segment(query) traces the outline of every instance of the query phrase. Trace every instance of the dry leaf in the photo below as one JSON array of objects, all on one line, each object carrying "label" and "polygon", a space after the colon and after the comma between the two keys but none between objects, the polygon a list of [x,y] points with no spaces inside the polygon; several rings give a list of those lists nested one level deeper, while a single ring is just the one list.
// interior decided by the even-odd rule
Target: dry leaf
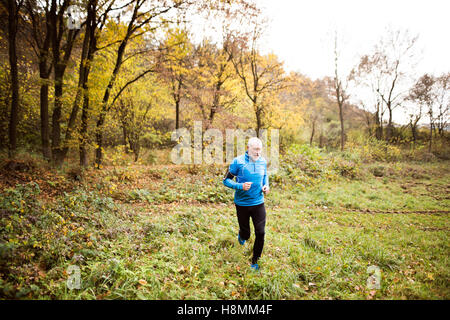
[{"label": "dry leaf", "polygon": [[143,279],[140,279],[138,282],[140,283],[138,284],[145,285],[147,284],[147,281]]}]

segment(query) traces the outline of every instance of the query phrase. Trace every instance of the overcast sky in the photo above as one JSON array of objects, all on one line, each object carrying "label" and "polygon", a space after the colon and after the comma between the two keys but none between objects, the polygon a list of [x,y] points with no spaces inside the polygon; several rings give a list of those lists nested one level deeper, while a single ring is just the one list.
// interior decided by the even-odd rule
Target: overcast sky
[{"label": "overcast sky", "polygon": [[[258,6],[268,20],[268,25],[259,44],[260,53],[274,52],[283,63],[286,71],[297,71],[313,79],[334,75],[334,32],[338,32],[338,45],[340,53],[339,67],[343,76],[357,65],[362,54],[370,54],[375,46],[388,30],[409,32],[410,36],[419,36],[414,48],[416,67],[410,68],[411,82],[400,84],[403,91],[407,91],[414,81],[425,73],[439,75],[450,71],[450,20],[448,16],[450,12],[450,0],[378,0],[374,1],[364,0],[256,0]],[[218,33],[214,30],[215,21],[213,27],[209,24],[197,23],[193,25],[194,34],[201,38],[206,34],[213,36]],[[404,109],[399,107],[393,112],[394,121],[401,124],[408,123],[408,118]],[[352,87],[351,98],[355,104],[354,97],[372,98],[361,89]],[[428,119],[422,118],[421,123],[426,123]]]},{"label": "overcast sky", "polygon": [[389,26],[394,29],[409,29],[411,33],[419,35],[417,48],[421,53],[421,60],[417,68],[417,72],[428,72],[436,74],[450,71],[450,20],[448,16],[450,12],[450,0],[379,0],[373,1],[361,0],[258,0],[270,22],[263,44],[264,51],[273,51],[284,63],[286,71],[298,71],[314,79],[333,74],[333,48],[332,33],[336,29],[342,38],[342,59],[347,67],[356,63],[361,54],[368,53]]},{"label": "overcast sky", "polygon": [[[418,63],[413,71],[416,78],[426,72],[437,75],[450,71],[450,20],[448,16],[450,12],[450,0],[378,0],[374,1],[362,0],[257,0],[269,22],[261,47],[262,53],[273,52],[284,62],[285,71],[297,71],[314,79],[334,75],[333,41],[334,29],[338,32],[340,55],[342,69],[347,71],[357,64],[361,55],[370,53],[374,46],[388,29],[397,30],[409,30],[410,34],[419,36],[415,49]],[[394,121],[404,125],[408,120],[404,109],[398,108],[394,112]]]}]

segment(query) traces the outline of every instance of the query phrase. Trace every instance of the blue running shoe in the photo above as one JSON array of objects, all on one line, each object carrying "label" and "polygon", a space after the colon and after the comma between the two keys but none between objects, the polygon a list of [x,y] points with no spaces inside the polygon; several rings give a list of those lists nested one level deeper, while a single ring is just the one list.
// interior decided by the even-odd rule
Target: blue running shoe
[{"label": "blue running shoe", "polygon": [[243,244],[247,241],[246,240],[242,240],[239,234],[238,235],[238,241],[240,245],[245,245]]},{"label": "blue running shoe", "polygon": [[251,268],[255,271],[259,270],[259,266],[256,262],[255,264],[251,264]]}]

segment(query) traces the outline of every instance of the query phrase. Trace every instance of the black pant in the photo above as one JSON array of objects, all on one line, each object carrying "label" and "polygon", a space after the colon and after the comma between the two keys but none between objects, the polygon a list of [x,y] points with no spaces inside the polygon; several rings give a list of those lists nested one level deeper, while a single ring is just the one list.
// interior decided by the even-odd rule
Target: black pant
[{"label": "black pant", "polygon": [[266,217],[266,212],[265,208],[264,203],[258,205],[252,206],[240,206],[236,204],[236,208],[239,226],[239,234],[242,240],[248,240],[250,237],[250,227],[249,220],[251,216],[253,224],[255,231],[255,240],[253,248],[253,253],[252,264],[256,263],[261,256],[264,244],[265,229]]}]

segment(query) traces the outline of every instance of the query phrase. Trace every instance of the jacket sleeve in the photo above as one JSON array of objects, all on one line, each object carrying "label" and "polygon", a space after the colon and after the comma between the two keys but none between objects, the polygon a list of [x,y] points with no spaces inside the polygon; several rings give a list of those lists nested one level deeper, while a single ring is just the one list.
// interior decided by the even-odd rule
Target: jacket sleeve
[{"label": "jacket sleeve", "polygon": [[243,190],[243,183],[240,183],[233,181],[233,178],[238,175],[239,166],[238,165],[238,163],[236,157],[230,165],[223,179],[223,184],[228,187],[237,190]]},{"label": "jacket sleeve", "polygon": [[269,185],[269,180],[267,172],[267,162],[265,162],[265,171],[263,179],[263,186],[267,185],[268,187]]}]

